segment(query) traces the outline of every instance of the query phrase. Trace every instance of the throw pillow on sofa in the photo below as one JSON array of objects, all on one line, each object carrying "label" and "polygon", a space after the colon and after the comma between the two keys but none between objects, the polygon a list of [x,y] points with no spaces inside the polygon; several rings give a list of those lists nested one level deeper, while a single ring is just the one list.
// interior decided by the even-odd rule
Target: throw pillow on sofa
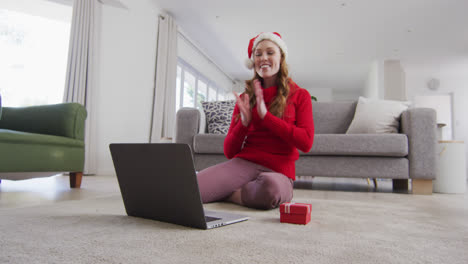
[{"label": "throw pillow on sofa", "polygon": [[206,102],[202,102],[202,106],[205,114],[206,122],[208,126],[208,133],[213,134],[227,134],[231,121],[232,115],[234,108],[235,104],[235,100],[231,100],[227,101],[220,101]]},{"label": "throw pillow on sofa", "polygon": [[354,117],[346,133],[349,134],[380,133],[398,133],[400,117],[401,113],[410,107],[410,102],[406,101],[378,100],[361,97],[359,98],[356,108]]}]

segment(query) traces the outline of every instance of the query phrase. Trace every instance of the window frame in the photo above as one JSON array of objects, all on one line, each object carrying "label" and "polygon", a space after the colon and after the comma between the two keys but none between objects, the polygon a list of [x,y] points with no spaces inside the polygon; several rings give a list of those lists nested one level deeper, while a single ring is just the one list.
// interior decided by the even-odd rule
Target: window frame
[{"label": "window frame", "polygon": [[[206,84],[206,101],[209,101],[210,95],[210,88],[214,88],[216,92],[215,101],[219,100],[220,96],[220,92],[225,94],[227,92],[223,89],[213,81],[208,78],[184,60],[178,56],[177,63],[177,67],[180,67],[181,70],[179,87],[180,87],[179,101],[179,105],[176,105],[176,110],[177,110],[183,107],[191,107],[199,109],[198,100],[198,84],[199,80]],[[184,95],[184,91],[185,73],[186,71],[195,77],[195,81],[194,94],[193,96],[194,100],[194,105],[190,106],[184,106],[184,102],[183,99]]]}]

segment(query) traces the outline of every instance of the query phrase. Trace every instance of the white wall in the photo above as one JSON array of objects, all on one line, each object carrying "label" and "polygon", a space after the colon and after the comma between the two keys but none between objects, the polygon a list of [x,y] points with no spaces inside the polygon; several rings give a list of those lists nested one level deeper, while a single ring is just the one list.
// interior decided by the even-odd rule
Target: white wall
[{"label": "white wall", "polygon": [[[405,66],[406,78],[407,96],[408,100],[414,100],[414,97],[418,95],[432,95],[453,93],[453,132],[454,140],[463,140],[465,144],[467,160],[468,160],[468,120],[465,115],[468,113],[468,62],[467,63],[456,65],[449,65],[445,66],[439,65],[432,67],[427,67]],[[437,91],[433,91],[427,88],[427,81],[432,78],[436,78],[440,80],[440,87]]]},{"label": "white wall", "polygon": [[329,102],[333,101],[332,89],[326,88],[306,88],[312,96],[315,96],[319,102]]},{"label": "white wall", "polygon": [[362,95],[367,98],[379,99],[383,99],[384,93],[383,94],[384,88],[384,80],[383,76],[384,70],[384,64],[382,60],[377,60],[370,64],[369,71],[364,88],[362,92]]},{"label": "white wall", "polygon": [[384,77],[383,75],[384,82],[384,99],[389,100],[403,100],[401,101],[407,100],[406,95],[405,76],[405,72],[401,65],[400,60],[385,60],[384,63]]},{"label": "white wall", "polygon": [[332,95],[333,101],[357,101],[360,95],[361,96],[362,95],[362,91],[360,90],[342,91],[333,90]]},{"label": "white wall", "polygon": [[376,60],[370,64],[369,71],[362,94],[364,97],[376,99],[399,100],[406,100],[405,72],[399,60]]},{"label": "white wall", "polygon": [[98,174],[114,174],[114,169],[108,147],[110,143],[125,142],[149,142],[150,124],[152,109],[158,17],[160,9],[149,0],[120,0],[127,8],[118,8],[107,5],[101,6],[100,32],[98,57],[99,65],[96,70],[96,86],[92,93],[92,118],[93,122],[92,133],[93,146],[89,151],[94,151]]}]

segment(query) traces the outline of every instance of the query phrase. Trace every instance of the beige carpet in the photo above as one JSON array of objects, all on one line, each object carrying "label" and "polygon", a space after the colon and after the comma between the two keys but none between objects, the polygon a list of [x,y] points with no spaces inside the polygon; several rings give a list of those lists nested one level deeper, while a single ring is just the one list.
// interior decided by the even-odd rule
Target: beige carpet
[{"label": "beige carpet", "polygon": [[225,203],[208,204],[206,209],[226,210],[245,214],[251,217],[249,221],[211,230],[198,230],[165,223],[126,216],[120,196],[112,196],[74,201],[66,201],[48,205],[6,209],[0,209],[0,263],[464,263],[468,263],[468,204],[465,196],[435,194],[431,196],[421,196],[391,193],[365,193],[295,190],[295,202],[313,203],[312,220],[307,226],[280,223],[278,210],[256,211]]}]

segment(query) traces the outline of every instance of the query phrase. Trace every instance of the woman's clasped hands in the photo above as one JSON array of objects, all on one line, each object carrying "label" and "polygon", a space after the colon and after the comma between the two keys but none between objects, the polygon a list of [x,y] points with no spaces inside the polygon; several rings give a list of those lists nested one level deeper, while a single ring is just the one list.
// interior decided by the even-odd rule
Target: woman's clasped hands
[{"label": "woman's clasped hands", "polygon": [[[242,124],[246,127],[249,125],[252,119],[252,113],[249,101],[250,99],[248,94],[242,94],[240,97],[235,91],[234,94],[236,97],[236,102],[240,111],[241,119]],[[256,98],[256,105],[258,114],[262,120],[266,116],[267,110],[263,95],[263,89],[261,86],[261,82],[257,79],[253,80],[254,87],[254,91]]]}]

